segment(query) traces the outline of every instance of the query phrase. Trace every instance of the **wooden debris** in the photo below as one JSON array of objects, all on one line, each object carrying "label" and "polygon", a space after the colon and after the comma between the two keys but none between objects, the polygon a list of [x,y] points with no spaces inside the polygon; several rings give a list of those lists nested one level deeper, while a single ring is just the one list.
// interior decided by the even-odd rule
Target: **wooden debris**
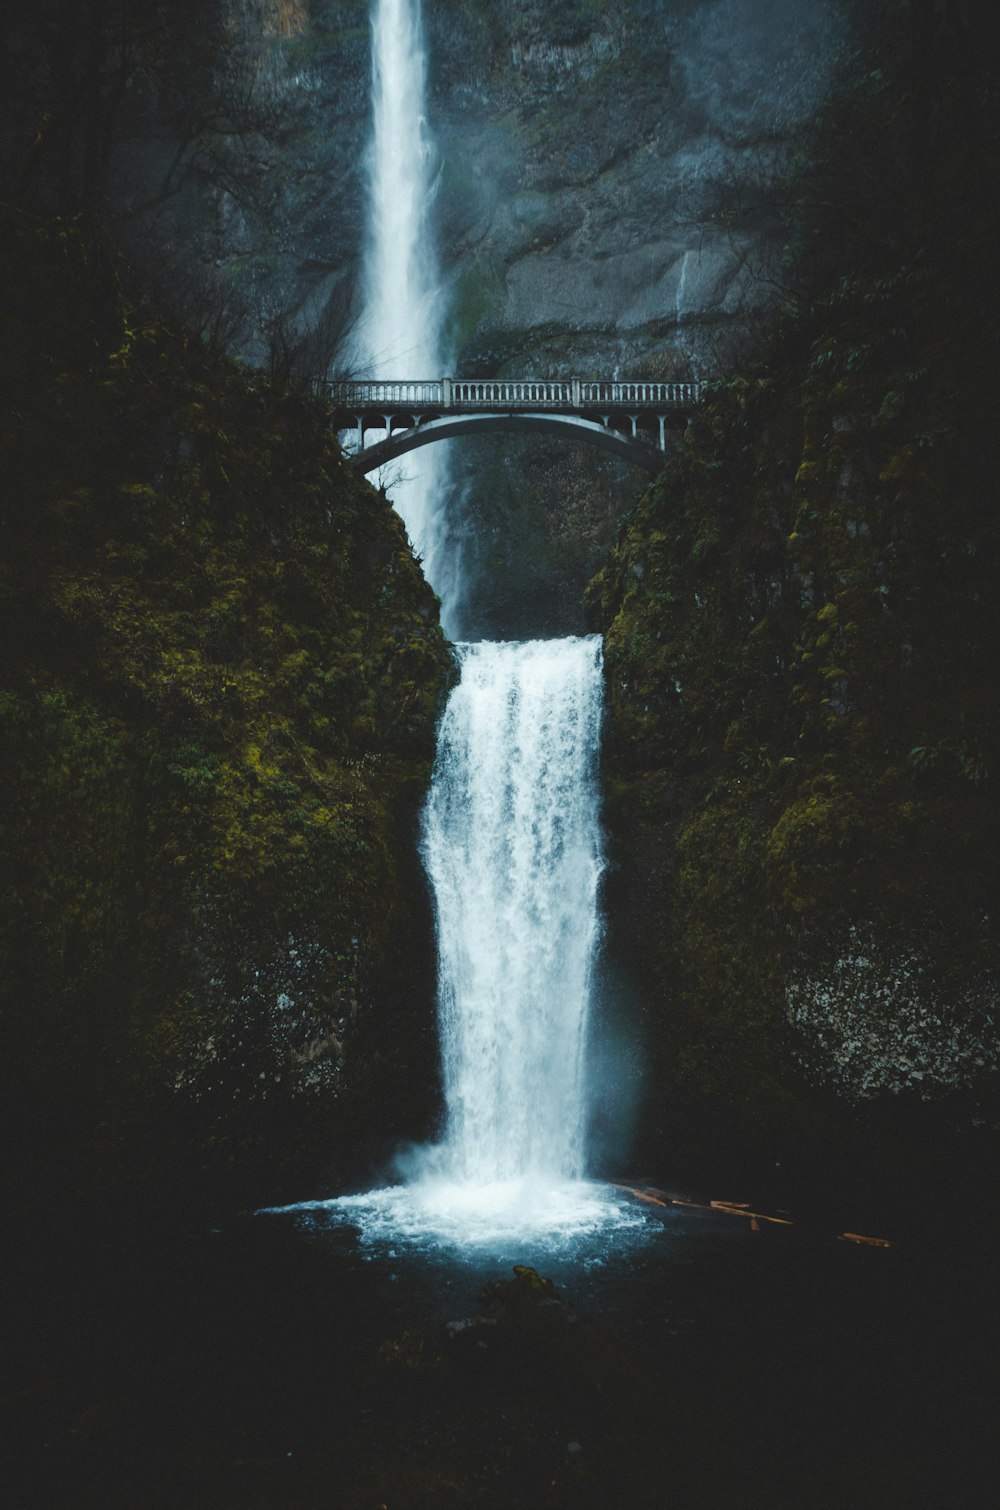
[{"label": "wooden debris", "polygon": [[628,1193],[641,1200],[651,1204],[666,1208],[673,1203],[668,1199],[661,1199],[657,1196],[647,1192],[628,1186],[621,1185],[616,1188],[623,1189]]},{"label": "wooden debris", "polygon": [[[761,1222],[784,1226],[795,1226],[794,1222],[786,1215],[772,1215],[752,1210],[750,1203],[720,1200],[712,1200],[708,1203],[697,1202],[678,1196],[672,1196],[654,1187],[640,1188],[616,1181],[614,1186],[640,1200],[663,1208],[676,1207],[745,1217],[750,1220],[751,1231],[762,1232]],[[838,1240],[856,1244],[881,1248],[890,1248],[894,1245],[890,1240],[851,1232],[845,1232],[838,1235]]]},{"label": "wooden debris", "polygon": [[[751,1210],[748,1203],[738,1203],[722,1201],[710,1201],[708,1209],[750,1218],[752,1223],[766,1222],[774,1224],[791,1226],[795,1224],[788,1218],[774,1216]],[[754,1225],[752,1230],[760,1230],[758,1226]]]}]

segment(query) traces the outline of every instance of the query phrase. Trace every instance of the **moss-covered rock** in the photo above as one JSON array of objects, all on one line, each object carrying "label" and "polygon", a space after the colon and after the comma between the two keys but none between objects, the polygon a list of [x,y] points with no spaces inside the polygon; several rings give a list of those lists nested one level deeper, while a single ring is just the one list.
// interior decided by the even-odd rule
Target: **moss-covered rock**
[{"label": "moss-covered rock", "polygon": [[[998,303],[991,275],[996,207],[979,196],[979,215],[959,247],[946,229],[995,161],[996,126],[971,132],[941,109],[955,87],[953,69],[917,79],[911,38],[882,53],[882,70],[837,106],[804,157],[792,306],[759,355],[710,394],[661,477],[645,496],[589,594],[592,627],[606,629],[608,822],[616,861],[608,887],[614,946],[628,961],[655,1019],[650,1127],[675,1091],[715,1108],[726,1135],[763,1139],[858,1115],[850,1103],[962,1101],[961,1121],[995,1119],[1000,938],[996,926],[1000,809],[996,794],[995,646],[1000,643],[1000,523],[995,506]],[[972,91],[983,85],[965,39],[924,16]],[[880,234],[858,240],[848,227],[869,212]],[[918,114],[936,122],[934,143],[925,140]]]},{"label": "moss-covered rock", "polygon": [[183,333],[141,318],[119,295],[112,262],[74,227],[5,217],[4,284],[21,295],[4,322],[5,462],[2,689],[4,1071],[15,1128],[40,1162],[55,1158],[82,1185],[162,1179],[164,1163],[260,1183],[263,1163],[336,1161],[347,1124],[362,1143],[382,1115],[360,1095],[375,1057],[408,1131],[433,1102],[433,975],[429,923],[414,845],[415,817],[433,757],[435,723],[452,671],[432,598],[396,514],[345,465],[322,402],[270,386]]}]

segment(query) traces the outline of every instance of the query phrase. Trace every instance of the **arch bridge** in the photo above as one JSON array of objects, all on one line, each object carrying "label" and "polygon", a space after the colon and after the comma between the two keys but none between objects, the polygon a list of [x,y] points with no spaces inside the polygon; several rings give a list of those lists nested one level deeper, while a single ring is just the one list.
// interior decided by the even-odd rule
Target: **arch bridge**
[{"label": "arch bridge", "polygon": [[[357,442],[351,464],[366,474],[421,446],[468,434],[513,431],[554,434],[587,442],[651,472],[659,470],[666,458],[668,429],[684,426],[699,401],[703,385],[695,382],[670,382],[443,378],[439,380],[329,382],[324,385],[332,402],[336,429],[353,431]],[[366,445],[366,433],[375,430],[384,432],[384,438]]]}]

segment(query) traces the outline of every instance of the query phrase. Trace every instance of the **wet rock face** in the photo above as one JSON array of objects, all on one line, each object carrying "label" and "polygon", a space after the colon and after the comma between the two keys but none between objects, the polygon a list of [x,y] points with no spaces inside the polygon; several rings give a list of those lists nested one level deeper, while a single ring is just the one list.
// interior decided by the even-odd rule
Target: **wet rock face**
[{"label": "wet rock face", "polygon": [[836,0],[674,3],[646,0],[612,6],[577,4],[557,9],[522,0],[515,4],[426,7],[431,43],[434,126],[441,151],[440,224],[452,294],[453,342],[459,368],[585,371],[705,359],[700,327],[734,319],[766,295],[758,279],[767,262],[767,217],[745,213],[751,197],[758,201],[791,134],[821,99],[844,34]]},{"label": "wet rock face", "polygon": [[[704,327],[732,320],[766,295],[756,276],[766,260],[769,225],[757,206],[784,146],[821,99],[846,36],[841,0],[579,0],[554,7],[538,0],[426,0],[431,127],[440,155],[437,218],[448,289],[455,370],[586,371],[669,360],[705,360]],[[370,61],[368,0],[315,0],[308,6],[244,0],[237,6],[240,74],[269,112],[271,129],[249,149],[243,173],[253,193],[242,194],[221,174],[158,210],[159,228],[217,273],[219,285],[245,297],[254,331],[244,333],[249,355],[260,357],[266,324],[281,316],[315,324],[347,287],[358,303],[363,248]],[[148,149],[133,148],[125,162],[121,192],[134,197],[138,180],[148,189],[161,165]]]},{"label": "wet rock face", "polygon": [[[430,127],[439,157],[435,214],[448,313],[445,336],[452,371],[466,375],[621,376],[668,377],[708,372],[726,358],[725,343],[774,292],[770,275],[781,244],[770,185],[798,128],[821,101],[846,40],[845,0],[565,0],[425,0]],[[235,312],[233,342],[251,362],[266,366],[292,352],[311,374],[357,366],[351,346],[365,343],[362,327],[370,61],[369,0],[313,0],[284,26],[266,20],[289,9],[277,0],[242,0],[244,67],[271,108],[276,126],[249,150],[247,194],[219,179],[168,202],[150,232],[170,244],[185,276],[195,267]],[[580,585],[597,569],[644,480],[619,463],[607,471],[569,445],[505,439],[453,447],[454,517],[469,602],[479,605],[462,632],[516,635],[580,630]],[[567,542],[562,519],[553,570],[539,571],[550,552],[556,492],[535,485],[550,477],[584,485],[587,529]],[[496,479],[509,458],[524,486]]]}]

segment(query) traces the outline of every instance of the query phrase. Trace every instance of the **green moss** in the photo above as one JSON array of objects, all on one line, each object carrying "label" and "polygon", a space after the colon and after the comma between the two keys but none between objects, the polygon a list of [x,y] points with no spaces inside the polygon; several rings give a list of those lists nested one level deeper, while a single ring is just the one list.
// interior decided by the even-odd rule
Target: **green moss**
[{"label": "green moss", "polygon": [[327,1157],[363,1044],[389,1027],[375,1022],[409,959],[421,960],[407,1019],[390,1028],[402,1046],[430,1035],[433,989],[411,841],[416,807],[431,770],[437,716],[452,672],[433,597],[410,553],[400,519],[344,464],[322,405],[270,386],[179,331],[134,319],[94,246],[67,228],[7,217],[3,277],[27,295],[6,322],[2,380],[14,417],[7,454],[6,564],[0,580],[4,848],[4,1060],[16,1114],[42,1123],[50,1100],[63,1098],[74,1134],[54,1121],[37,1154],[71,1161],[81,1184],[161,1177],[164,1152],[149,1135],[156,1118],[177,1118],[183,1159],[249,1166],[262,1156],[264,1108],[285,1125],[272,1156],[310,1144]]},{"label": "green moss", "polygon": [[[746,1134],[810,1118],[784,1007],[785,985],[796,971],[829,966],[853,922],[874,928],[888,956],[919,952],[954,1002],[980,1000],[969,982],[1000,980],[1000,948],[992,925],[1000,831],[991,752],[1000,746],[1000,706],[992,690],[1000,631],[1000,524],[989,481],[1000,467],[996,427],[986,414],[1000,396],[990,347],[999,324],[995,289],[986,276],[995,213],[987,214],[959,253],[951,244],[939,203],[932,210],[941,256],[930,254],[926,178],[900,180],[892,143],[911,117],[894,114],[901,85],[871,101],[866,165],[885,236],[854,247],[836,222],[823,224],[824,247],[840,248],[835,285],[803,255],[812,289],[736,379],[716,385],[588,592],[591,624],[606,631],[608,822],[616,865],[608,884],[613,942],[644,994],[651,1017],[652,1084],[703,1098]],[[857,148],[858,120],[845,117],[820,171],[835,180]],[[954,161],[984,160],[984,142],[951,139]],[[957,182],[938,178],[935,192],[957,206]],[[917,244],[923,271],[907,273]]]},{"label": "green moss", "polygon": [[502,290],[495,269],[479,262],[464,270],[451,291],[449,299],[449,315],[445,338],[446,348],[458,354],[458,370],[465,371],[465,353],[473,343],[479,331],[496,311]]}]

